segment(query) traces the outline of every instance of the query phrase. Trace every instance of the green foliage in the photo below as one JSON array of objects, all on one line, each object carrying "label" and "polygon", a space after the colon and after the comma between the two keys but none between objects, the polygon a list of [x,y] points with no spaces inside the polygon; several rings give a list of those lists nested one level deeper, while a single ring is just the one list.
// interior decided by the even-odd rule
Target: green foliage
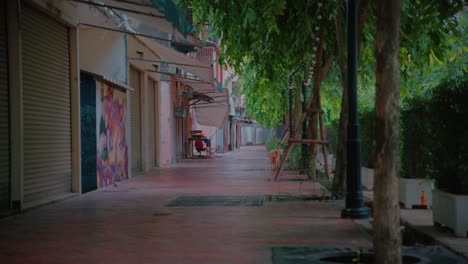
[{"label": "green foliage", "polygon": [[328,150],[329,154],[334,154],[337,148],[339,131],[339,119],[334,119],[327,127],[327,134],[328,146]]},{"label": "green foliage", "polygon": [[449,50],[442,59],[442,63],[432,63],[431,74],[425,81],[424,85],[431,87],[434,87],[447,80],[451,80],[457,82],[457,80],[463,80],[464,76],[468,73],[468,48],[466,44],[468,41],[468,11],[464,10],[458,14],[459,20],[458,26],[451,31],[448,35],[448,40]]},{"label": "green foliage", "polygon": [[460,33],[457,27],[460,21],[455,14],[461,10],[463,6],[463,0],[450,1],[446,0],[428,1],[411,0],[403,2],[403,8],[401,26],[401,47],[400,52],[401,86],[401,97],[404,106],[406,100],[416,97],[426,96],[440,81],[440,77],[434,76],[434,71],[444,64],[444,67],[448,65],[446,58],[450,57],[455,43],[455,39],[460,40]]},{"label": "green foliage", "polygon": [[361,165],[370,168],[374,168],[375,150],[376,145],[375,138],[375,109],[370,109],[363,112],[359,115],[360,130],[361,142]]},{"label": "green foliage", "polygon": [[333,21],[336,9],[336,0],[326,1],[308,0],[304,1],[286,0],[268,0],[258,1],[250,0],[240,1],[222,0],[218,1],[202,0],[182,0],[181,5],[192,6],[194,17],[200,21],[209,21],[213,26],[213,32],[220,37],[223,53],[219,61],[226,62],[234,68],[239,77],[245,91],[249,115],[263,125],[271,127],[279,122],[286,109],[284,105],[284,91],[288,88],[287,81],[290,76],[295,75],[298,80],[303,81],[315,54],[319,37],[319,29],[323,27],[326,34],[324,47],[326,55],[333,53],[335,42],[334,25]]},{"label": "green foliage", "polygon": [[[401,106],[406,107],[406,101],[416,97],[428,96],[433,88],[449,75],[466,73],[467,64],[466,55],[462,47],[466,46],[467,41],[466,26],[466,11],[463,11],[463,1],[435,0],[424,1],[416,0],[403,1],[401,19],[400,54],[399,58],[401,82]],[[373,107],[373,99],[375,95],[375,59],[374,54],[376,25],[375,2],[370,0],[367,21],[364,27],[363,34],[363,41],[361,46],[360,59],[358,95],[360,111],[364,112]],[[451,71],[445,75],[444,71]],[[462,12],[458,15],[454,15],[458,12]]]},{"label": "green foliage", "polygon": [[463,194],[468,195],[468,135],[466,131],[466,120],[468,120],[468,80],[468,75],[461,80],[451,80],[443,83],[437,87],[430,105],[432,124],[433,148],[434,161],[433,166],[434,174],[438,188],[442,190],[457,194]]},{"label": "green foliage", "polygon": [[245,104],[248,116],[252,117],[265,127],[274,127],[281,121],[287,107],[286,104],[287,97],[285,96],[286,92],[280,84],[286,82],[286,80],[282,80],[281,82],[271,82],[267,79],[256,76],[256,65],[249,61],[243,65],[243,69],[244,77],[240,81],[243,88],[242,91],[245,96]]},{"label": "green foliage", "polygon": [[286,164],[286,167],[291,170],[299,170],[303,169],[303,159],[301,149],[297,144],[293,149]]},{"label": "green foliage", "polygon": [[434,173],[432,167],[434,163],[433,148],[437,142],[433,142],[433,126],[436,125],[431,118],[428,99],[422,98],[414,98],[409,100],[407,108],[401,111],[400,125],[401,127],[400,142],[402,142],[402,148],[400,176],[406,178],[432,178]]},{"label": "green foliage", "polygon": [[265,142],[265,147],[268,152],[269,152],[275,149],[279,148],[280,145],[278,140],[276,139],[271,139]]},{"label": "green foliage", "polygon": [[468,166],[466,162],[468,158],[468,135],[464,124],[468,117],[468,77],[446,81],[435,88],[431,98],[420,98],[411,100],[407,109],[402,112],[402,120],[404,144],[404,150],[402,158],[403,176],[411,178],[435,178],[438,189],[458,194],[468,194]]},{"label": "green foliage", "polygon": [[[325,54],[336,54],[336,37],[334,20],[337,8],[337,0],[329,1],[308,0],[304,1],[286,0],[239,1],[223,0],[216,1],[206,0],[181,0],[183,6],[192,6],[195,20],[208,21],[214,26],[211,34],[220,36],[223,54],[219,60],[228,62],[235,70],[243,86],[249,116],[266,126],[271,127],[279,123],[287,108],[285,92],[288,78],[293,75],[302,82],[304,73],[311,64],[317,41],[319,27],[325,27]],[[458,65],[467,65],[464,47],[461,43],[467,43],[466,37],[460,42],[460,33],[467,30],[457,30],[457,20],[454,14],[462,9],[463,1],[435,0],[426,1],[410,0],[403,3],[400,58],[401,72],[401,90],[402,106],[406,105],[405,100],[426,94],[439,83],[445,71],[463,73],[460,66],[450,70],[454,61],[459,60]],[[375,93],[375,60],[374,55],[376,20],[375,1],[370,1],[366,22],[363,32],[363,41],[360,56],[359,83],[358,88],[359,111],[365,112],[373,108]],[[341,83],[338,69],[334,65],[323,85],[322,101],[326,125],[339,118],[341,99]],[[199,22],[198,29],[205,24]]]},{"label": "green foliage", "polygon": [[340,118],[341,105],[342,89],[341,82],[339,72],[338,64],[334,63],[330,69],[328,74],[321,87],[321,99],[322,109],[324,113],[324,122],[326,127],[330,126]]},{"label": "green foliage", "polygon": [[[223,0],[181,0],[182,5],[193,7],[194,18],[201,22],[198,29],[208,20],[213,26],[212,34],[220,37],[223,52],[220,61],[229,63],[237,73],[245,96],[248,115],[267,127],[272,127],[280,122],[287,109],[287,82],[290,76],[295,76],[298,84],[302,82],[306,71],[311,64],[317,41],[319,27],[325,27],[325,55],[337,54],[336,47],[335,18],[337,7],[337,1],[297,0],[245,0],[241,1]],[[401,78],[401,104],[404,109],[416,98],[430,98],[432,89],[451,76],[456,80],[466,76],[468,66],[467,51],[467,17],[463,7],[463,0],[409,0],[403,2],[403,10],[401,20],[401,37],[399,58]],[[368,166],[371,160],[373,141],[373,113],[375,98],[375,61],[376,1],[369,1],[368,15],[363,32],[363,41],[361,46],[358,81],[358,104],[361,117],[361,129],[363,152],[363,160]],[[337,124],[340,114],[342,89],[339,70],[335,63],[322,86],[322,103],[326,125]],[[292,156],[302,154],[296,149]]]}]

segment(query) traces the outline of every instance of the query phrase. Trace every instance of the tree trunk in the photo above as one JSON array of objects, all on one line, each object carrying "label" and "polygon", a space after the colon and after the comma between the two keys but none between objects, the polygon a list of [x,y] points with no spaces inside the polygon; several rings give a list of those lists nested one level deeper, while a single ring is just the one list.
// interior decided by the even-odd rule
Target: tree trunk
[{"label": "tree trunk", "polygon": [[[294,105],[290,107],[292,107],[293,114],[292,119],[293,120],[289,120],[289,119],[287,132],[284,135],[281,141],[281,144],[286,145],[290,137],[295,137],[296,132],[299,128],[298,127],[298,122],[300,122],[302,114],[302,111],[300,110],[301,96],[300,88],[293,80],[293,83],[291,89],[295,89],[295,93],[293,93],[294,99]],[[293,128],[291,132],[289,128]],[[292,122],[292,127],[289,123]]]},{"label": "tree trunk", "polygon": [[[309,127],[309,138],[314,140],[318,140],[318,126],[317,128],[318,120],[318,111],[320,111],[319,107],[317,102],[319,89],[314,89],[313,92],[314,102],[312,108],[312,113],[310,114]],[[309,180],[313,180],[317,179],[316,170],[317,144],[309,144],[308,152],[309,154],[308,167],[308,171],[307,175]]]},{"label": "tree trunk", "polygon": [[334,176],[332,188],[332,192],[340,196],[343,195],[346,189],[346,145],[347,137],[348,115],[348,100],[347,77],[347,68],[345,60],[344,41],[343,37],[345,33],[343,28],[344,18],[343,5],[344,7],[344,0],[340,0],[338,3],[338,9],[336,19],[336,33],[339,67],[341,76],[341,80],[343,89],[342,98],[340,117],[338,131],[338,138],[336,154],[336,160]]},{"label": "tree trunk", "polygon": [[[321,101],[321,95],[319,91],[317,98],[318,98],[318,107],[320,110],[319,114],[318,112],[319,120],[319,125],[320,139],[324,141],[327,141],[327,136],[326,129],[324,126],[324,121],[322,108]],[[328,156],[328,143],[326,144],[322,144],[321,146],[322,154],[324,158],[324,163],[323,163],[325,175],[327,179],[330,179],[329,171]]]},{"label": "tree trunk", "polygon": [[378,2],[376,45],[376,99],[375,103],[376,111],[376,150],[374,192],[374,247],[377,263],[387,264],[402,263],[401,254],[400,213],[398,199],[399,155],[399,104],[400,82],[398,57],[399,51],[399,37],[401,6],[401,0],[383,0]]},{"label": "tree trunk", "polygon": [[[334,55],[329,56],[325,63],[323,67],[321,67],[323,52],[323,46],[325,33],[322,27],[319,34],[320,38],[318,48],[316,52],[316,60],[314,68],[314,80],[313,89],[320,89],[321,84],[326,77],[331,66],[334,60]],[[308,99],[306,106],[307,111],[302,113],[302,112],[295,111],[294,123],[293,124],[292,138],[297,139],[299,135],[300,130],[300,126],[305,120],[307,116],[309,116],[308,112],[311,109],[314,102],[314,91]],[[289,143],[285,151],[281,157],[280,165],[278,170],[275,175],[274,180],[276,180],[282,173],[284,169],[284,165],[289,156],[292,151],[294,144]],[[300,97],[298,102],[297,100],[298,98],[296,93],[296,98],[295,109],[299,109]],[[296,88],[297,92],[301,92]]]}]

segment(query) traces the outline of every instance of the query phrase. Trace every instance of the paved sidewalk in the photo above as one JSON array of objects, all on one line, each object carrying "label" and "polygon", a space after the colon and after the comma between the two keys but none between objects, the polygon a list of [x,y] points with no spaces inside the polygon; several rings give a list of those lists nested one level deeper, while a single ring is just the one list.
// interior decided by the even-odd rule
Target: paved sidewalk
[{"label": "paved sidewalk", "polygon": [[[323,191],[313,182],[290,181],[286,179],[300,179],[304,176],[287,173],[277,182],[268,181],[273,175],[263,146],[253,146],[230,152],[214,159],[190,160],[177,164],[172,168],[157,170],[143,177],[139,177],[69,200],[37,209],[12,217],[0,219],[0,263],[215,263],[271,263],[273,246],[371,246],[371,238],[356,221],[340,219],[341,205],[334,202],[310,201],[276,202],[270,195],[306,195],[310,197],[320,197]],[[181,196],[205,196],[209,195],[226,196],[263,196],[263,206],[223,206],[167,207],[168,203]]]}]

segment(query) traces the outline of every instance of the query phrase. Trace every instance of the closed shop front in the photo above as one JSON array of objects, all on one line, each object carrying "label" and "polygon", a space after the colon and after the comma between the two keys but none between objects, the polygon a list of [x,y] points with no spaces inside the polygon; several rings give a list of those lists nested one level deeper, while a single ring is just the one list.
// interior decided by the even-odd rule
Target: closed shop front
[{"label": "closed shop front", "polygon": [[157,122],[158,112],[158,107],[156,98],[157,90],[156,92],[157,87],[155,81],[151,79],[148,79],[148,126],[149,135],[148,144],[149,142],[148,158],[150,162],[150,167],[158,166],[156,160],[157,156],[156,148],[157,136],[157,131],[158,131],[157,127],[158,121]]},{"label": "closed shop front", "polygon": [[24,144],[24,174],[23,191],[25,207],[71,193],[72,166],[71,131],[71,105],[69,39],[69,30],[65,25],[28,5],[22,5],[22,52],[23,74],[23,104]]},{"label": "closed shop front", "polygon": [[5,6],[6,2],[1,1],[0,4],[0,212],[8,209],[9,205],[9,198],[10,166],[9,162],[10,158],[9,149],[10,144],[9,141],[9,99],[8,93],[7,50],[6,18]]},{"label": "closed shop front", "polygon": [[141,83],[140,79],[141,73],[134,68],[130,68],[130,87],[135,90],[131,93],[131,154],[131,165],[132,175],[135,176],[140,174],[143,172],[142,163],[142,147],[141,124]]}]

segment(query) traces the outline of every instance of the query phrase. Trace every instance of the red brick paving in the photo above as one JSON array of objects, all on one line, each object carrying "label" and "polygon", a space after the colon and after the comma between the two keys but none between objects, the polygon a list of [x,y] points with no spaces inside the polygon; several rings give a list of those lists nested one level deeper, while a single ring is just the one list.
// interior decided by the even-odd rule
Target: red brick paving
[{"label": "red brick paving", "polygon": [[[242,195],[297,194],[322,195],[320,188],[315,183],[291,181],[269,182],[265,179],[273,177],[263,146],[253,146],[227,153],[217,158],[204,160],[188,160],[177,164],[171,168],[158,170],[121,183],[116,187],[110,187],[86,194],[76,198],[30,211],[16,216],[0,220],[0,263],[213,263],[271,263],[271,246],[310,245],[371,246],[371,237],[354,221],[339,218],[341,207],[337,203],[311,201],[274,203],[264,202],[263,207],[164,207],[168,202],[181,195]],[[283,178],[305,178],[289,171]]]}]

